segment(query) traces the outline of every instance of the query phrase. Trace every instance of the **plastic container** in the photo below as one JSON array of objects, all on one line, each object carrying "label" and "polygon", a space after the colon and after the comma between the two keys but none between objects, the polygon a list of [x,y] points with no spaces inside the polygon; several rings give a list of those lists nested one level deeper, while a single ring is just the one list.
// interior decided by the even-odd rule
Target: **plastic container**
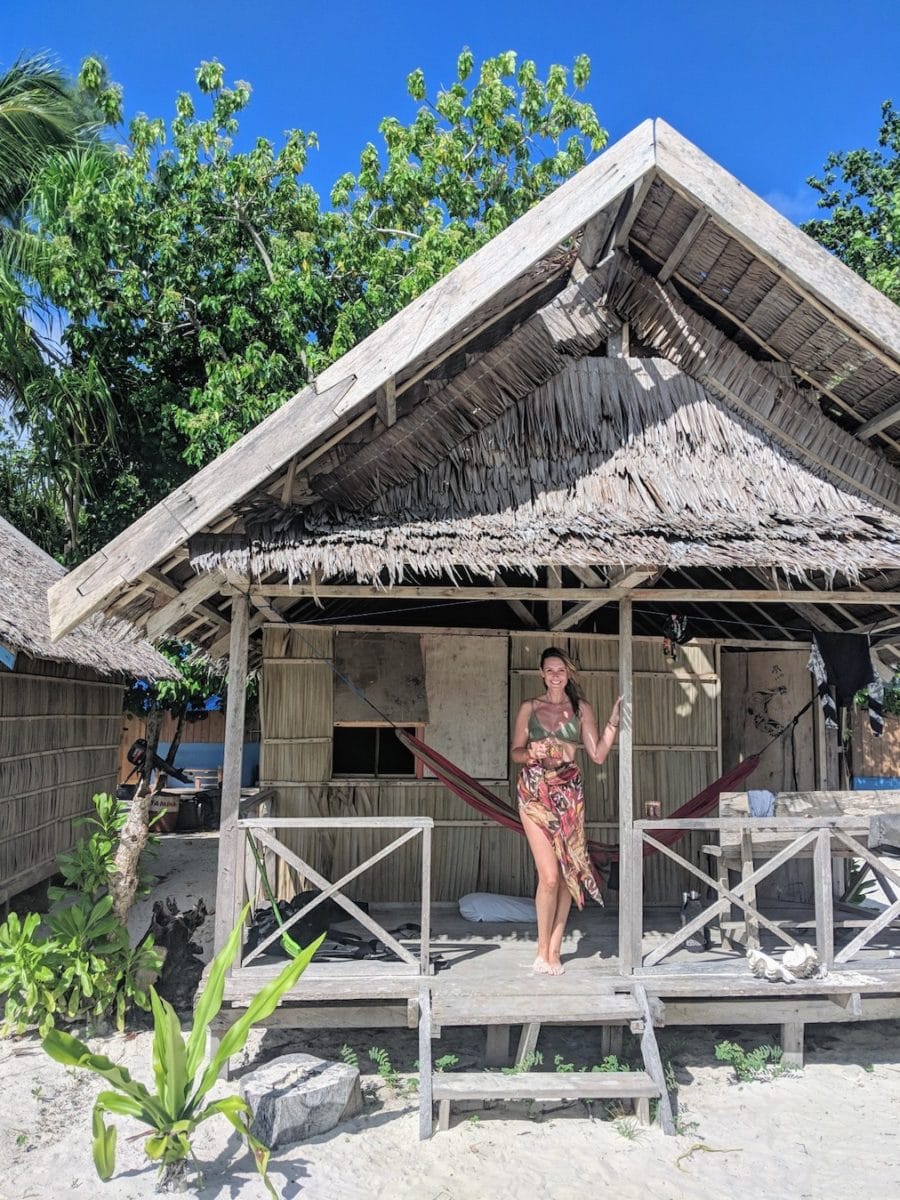
[{"label": "plastic container", "polygon": [[852,779],[852,786],[853,790],[900,790],[900,777],[866,776],[854,776]]},{"label": "plastic container", "polygon": [[178,824],[180,805],[180,799],[176,796],[159,794],[152,797],[149,808],[150,830],[152,834],[165,834],[174,832]]}]

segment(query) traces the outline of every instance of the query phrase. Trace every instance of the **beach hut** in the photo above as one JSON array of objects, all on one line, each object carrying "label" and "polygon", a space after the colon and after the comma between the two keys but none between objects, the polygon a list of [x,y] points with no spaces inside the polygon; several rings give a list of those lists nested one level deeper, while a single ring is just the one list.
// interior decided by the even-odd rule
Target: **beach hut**
[{"label": "beach hut", "polygon": [[115,791],[124,683],[133,678],[167,676],[171,670],[169,663],[123,622],[95,616],[57,642],[51,639],[46,595],[49,586],[65,574],[64,568],[4,519],[0,518],[0,835],[0,898],[3,902],[54,873],[57,854],[70,848],[76,836],[74,821],[91,811],[94,793]]},{"label": "beach hut", "polygon": [[[60,636],[99,611],[136,622],[148,636],[183,631],[231,664],[217,914],[219,942],[239,912],[248,871],[247,837],[278,857],[281,890],[305,883],[375,902],[421,904],[419,955],[385,935],[399,956],[392,994],[386,966],[319,984],[313,969],[296,993],[307,1023],[322,1000],[380,1016],[399,999],[454,1021],[534,1027],[543,1019],[583,1019],[614,978],[635,997],[667,1004],[667,1020],[712,1020],[740,1001],[742,1018],[781,1023],[794,1050],[800,1010],[778,1000],[789,986],[748,978],[740,947],[763,935],[798,940],[758,908],[776,870],[789,871],[778,900],[807,902],[828,983],[804,983],[808,1017],[885,1014],[900,992],[900,975],[883,942],[899,910],[836,943],[833,849],[858,851],[861,817],[821,799],[847,795],[837,740],[826,731],[807,666],[814,631],[870,633],[875,654],[890,665],[900,614],[900,311],[661,120],[647,120],[302,389],[293,399],[50,591],[53,630]],[[521,697],[536,691],[538,653],[549,643],[561,644],[580,661],[590,698],[604,711],[618,691],[626,697],[619,750],[587,783],[592,834],[617,848],[619,891],[604,979],[571,971],[550,1001],[530,982],[504,1005],[510,976],[486,966],[454,993],[453,970],[429,976],[428,942],[439,908],[469,890],[528,892],[531,864],[521,839],[471,811],[389,734],[393,724],[424,741],[501,799],[510,799],[509,722]],[[808,797],[802,814],[757,820],[691,808],[728,770],[771,744],[747,784]],[[262,667],[260,780],[276,814],[264,821],[241,812],[237,768],[247,656]],[[714,901],[698,923],[665,927],[649,907],[710,887]],[[721,917],[724,951],[738,938],[739,954],[685,962],[691,931]],[[739,884],[714,860],[735,839],[747,849]],[[765,832],[787,839],[757,868],[752,851]],[[687,620],[691,641],[664,645],[671,616]],[[868,984],[837,969],[867,954]],[[231,976],[232,998],[248,980],[259,960]]]}]

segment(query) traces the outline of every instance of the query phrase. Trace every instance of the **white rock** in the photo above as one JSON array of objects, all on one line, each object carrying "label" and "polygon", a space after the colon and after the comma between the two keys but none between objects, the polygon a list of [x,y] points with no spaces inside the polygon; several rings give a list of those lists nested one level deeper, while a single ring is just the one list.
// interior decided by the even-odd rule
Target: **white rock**
[{"label": "white rock", "polygon": [[362,1106],[359,1072],[355,1067],[305,1054],[289,1054],[277,1058],[250,1072],[240,1080],[240,1092],[252,1111],[251,1133],[271,1149],[303,1141],[324,1133],[358,1113]]}]

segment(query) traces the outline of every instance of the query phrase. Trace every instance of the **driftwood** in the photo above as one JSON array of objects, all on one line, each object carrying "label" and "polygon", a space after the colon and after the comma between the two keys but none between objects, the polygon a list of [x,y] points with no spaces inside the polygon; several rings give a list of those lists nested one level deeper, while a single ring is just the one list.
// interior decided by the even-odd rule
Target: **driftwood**
[{"label": "driftwood", "polygon": [[191,938],[204,922],[208,914],[205,902],[201,898],[192,909],[180,911],[174,900],[170,897],[164,902],[156,901],[153,906],[150,924],[141,941],[149,935],[152,939],[156,948],[164,954],[163,966],[155,985],[157,993],[178,1011],[192,1008],[195,993],[204,967],[200,948]]},{"label": "driftwood", "polygon": [[148,716],[146,737],[147,749],[138,786],[136,790],[126,822],[120,833],[114,863],[115,869],[110,879],[109,889],[112,896],[114,913],[122,924],[126,923],[128,913],[134,901],[139,879],[139,860],[148,838],[149,809],[151,800],[150,785],[154,757],[158,743],[163,713],[155,709]]}]

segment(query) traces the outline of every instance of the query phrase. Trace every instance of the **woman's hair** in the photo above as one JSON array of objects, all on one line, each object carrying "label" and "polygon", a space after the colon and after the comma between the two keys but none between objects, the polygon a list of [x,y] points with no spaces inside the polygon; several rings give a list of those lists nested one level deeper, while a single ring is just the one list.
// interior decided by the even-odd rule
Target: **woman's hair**
[{"label": "woman's hair", "polygon": [[566,668],[568,676],[565,691],[572,705],[575,714],[580,715],[580,703],[584,698],[584,694],[578,682],[578,670],[572,659],[561,649],[552,646],[547,648],[542,652],[540,660],[540,667],[542,671],[546,661],[550,658],[557,658],[561,660]]}]

